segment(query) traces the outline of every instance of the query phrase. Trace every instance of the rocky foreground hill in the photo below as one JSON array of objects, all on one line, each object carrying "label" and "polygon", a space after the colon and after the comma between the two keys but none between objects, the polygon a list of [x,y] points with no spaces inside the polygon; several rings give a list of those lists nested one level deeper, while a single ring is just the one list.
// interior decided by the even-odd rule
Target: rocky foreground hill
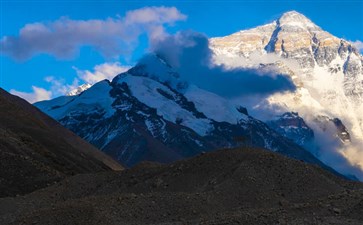
[{"label": "rocky foreground hill", "polygon": [[110,172],[76,175],[52,186],[21,197],[0,199],[0,224],[86,224],[186,224],[333,224],[360,224],[363,220],[363,183],[351,182],[338,177],[316,166],[310,165],[266,150],[243,148],[231,150],[222,150],[201,155],[194,158],[167,165],[148,163],[142,163],[131,169],[118,172]]},{"label": "rocky foreground hill", "polygon": [[21,98],[12,95],[0,88],[0,197],[12,196],[29,193],[33,191],[53,184],[69,176],[81,173],[88,173],[123,169],[120,165],[111,158],[63,127],[58,123]]}]

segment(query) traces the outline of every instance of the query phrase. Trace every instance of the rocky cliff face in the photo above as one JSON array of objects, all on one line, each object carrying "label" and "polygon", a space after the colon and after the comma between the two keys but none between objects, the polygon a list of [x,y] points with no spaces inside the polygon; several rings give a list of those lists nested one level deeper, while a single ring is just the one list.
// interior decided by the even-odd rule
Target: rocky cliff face
[{"label": "rocky cliff face", "polygon": [[341,68],[345,74],[352,74],[356,75],[362,72],[361,66],[363,58],[355,48],[348,41],[338,38],[323,30],[303,15],[295,11],[291,11],[284,14],[277,20],[269,24],[248,30],[244,30],[225,37],[215,38],[210,39],[211,47],[217,55],[238,56],[243,56],[247,58],[252,54],[260,53],[258,54],[274,53],[283,58],[295,59],[299,62],[300,66],[308,69],[312,69],[316,66],[329,66],[338,57],[344,61]]},{"label": "rocky cliff face", "polygon": [[[246,59],[245,65],[253,66],[262,62],[257,62],[255,55],[264,55],[271,53],[278,57],[268,59],[273,63],[277,63],[278,59],[289,59],[297,62],[298,66],[291,69],[298,75],[303,77],[305,82],[310,80],[307,78],[313,78],[319,70],[323,70],[328,74],[334,75],[335,79],[339,79],[345,94],[349,99],[362,101],[363,85],[363,72],[362,68],[363,58],[351,43],[343,39],[338,38],[323,30],[303,15],[295,11],[291,11],[284,14],[277,20],[272,23],[249,30],[244,30],[225,37],[215,38],[210,39],[210,45],[216,56],[216,62],[227,64],[229,63],[224,56],[235,58],[236,57],[242,57]],[[287,64],[286,60],[283,64]]]},{"label": "rocky cliff face", "polygon": [[292,112],[288,112],[280,116],[278,116],[273,120],[269,121],[267,124],[273,129],[277,132],[286,137],[292,140],[301,146],[307,146],[311,142],[314,140],[314,133],[313,131],[297,113]]},{"label": "rocky cliff face", "polygon": [[328,129],[332,131],[334,136],[339,139],[342,143],[349,143],[352,141],[351,140],[349,132],[345,126],[340,119],[336,118],[330,118],[326,116],[325,116],[320,115],[316,117],[315,121],[322,130],[328,130]]}]

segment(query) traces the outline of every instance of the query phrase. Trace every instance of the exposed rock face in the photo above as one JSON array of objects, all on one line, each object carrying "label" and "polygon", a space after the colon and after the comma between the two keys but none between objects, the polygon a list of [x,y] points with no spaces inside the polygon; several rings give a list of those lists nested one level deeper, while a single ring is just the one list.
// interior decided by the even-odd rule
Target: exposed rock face
[{"label": "exposed rock face", "polygon": [[337,128],[337,132],[338,136],[341,140],[343,143],[350,142],[351,140],[350,135],[347,129],[340,119],[336,118],[335,117],[332,121],[336,127]]},{"label": "exposed rock face", "polygon": [[287,112],[289,113],[284,113],[283,115],[279,116],[274,120],[268,122],[268,125],[277,132],[286,137],[293,140],[293,141],[301,146],[305,146],[314,140],[314,133],[313,131],[297,113],[291,112]]},{"label": "exposed rock face", "polygon": [[[261,54],[270,53],[276,53],[284,58],[295,59],[300,63],[301,67],[313,68],[317,65],[320,66],[329,65],[338,55],[347,62],[351,61],[347,57],[351,55],[359,56],[358,52],[349,42],[333,36],[316,25],[303,15],[295,11],[291,11],[284,14],[277,20],[269,24],[248,30],[241,31],[225,37],[210,39],[211,47],[217,55],[243,56],[247,57],[251,54],[256,52]],[[356,73],[361,72],[359,68],[352,68],[351,72]]]},{"label": "exposed rock face", "polygon": [[[275,120],[268,121],[267,124],[274,130],[283,136],[288,138],[292,140],[301,146],[307,147],[314,139],[314,132],[297,113],[293,112],[287,112],[280,116],[277,116]],[[333,137],[338,138],[341,142],[346,144],[351,142],[351,138],[349,132],[346,127],[340,119],[336,118],[329,118],[328,116],[318,115],[313,121],[324,131],[330,131]]]},{"label": "exposed rock face", "polygon": [[273,33],[276,28],[276,23],[272,23],[267,25],[244,31],[241,31],[225,37],[221,38],[211,38],[211,46],[217,54],[230,55],[232,56],[237,55],[242,55],[248,57],[250,53],[257,51],[259,52],[263,52],[268,44]]},{"label": "exposed rock face", "polygon": [[363,95],[363,76],[362,57],[357,56],[357,55],[352,54],[350,55],[349,55],[347,60],[344,64],[343,69],[345,75],[344,86],[345,93],[346,95],[351,97],[355,102],[362,103]]},{"label": "exposed rock face", "polygon": [[[351,140],[349,132],[341,120],[337,118],[329,118],[328,116],[324,116],[320,115],[316,117],[315,122],[318,123],[321,128],[320,129],[333,131],[333,135],[337,138],[343,143],[349,143],[352,141]],[[333,127],[334,127],[334,129],[330,128]]]},{"label": "exposed rock face", "polygon": [[[344,75],[344,88],[348,97],[362,97],[362,82],[363,78],[362,65],[363,58],[355,48],[348,41],[338,38],[323,30],[301,14],[291,10],[291,12],[286,13],[273,23],[248,30],[238,32],[225,37],[215,38],[210,38],[210,46],[217,56],[221,55],[233,57],[242,56],[248,59],[251,54],[262,54],[273,53],[283,58],[296,60],[307,75],[315,72],[313,68],[326,66],[330,68],[332,73],[342,71]],[[216,62],[227,63],[229,62],[218,61],[218,57]]]}]

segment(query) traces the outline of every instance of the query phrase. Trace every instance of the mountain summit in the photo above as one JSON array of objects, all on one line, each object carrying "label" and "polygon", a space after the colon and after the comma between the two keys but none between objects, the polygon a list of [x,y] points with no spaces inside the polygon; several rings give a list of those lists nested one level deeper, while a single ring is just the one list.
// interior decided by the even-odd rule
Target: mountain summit
[{"label": "mountain summit", "polygon": [[[289,75],[297,88],[295,92],[272,95],[262,104],[256,102],[249,105],[257,114],[264,110],[275,109],[275,113],[280,115],[284,112],[297,112],[315,132],[323,137],[330,136],[343,136],[338,134],[340,129],[333,125],[328,129],[321,125],[325,121],[343,121],[351,137],[352,143],[341,140],[344,144],[335,143],[332,148],[338,149],[338,155],[344,153],[344,157],[348,158],[354,165],[363,168],[362,153],[363,138],[363,57],[359,52],[349,41],[334,36],[316,25],[305,16],[295,11],[289,11],[271,23],[248,30],[243,30],[227,36],[210,39],[210,46],[214,53],[214,60],[216,64],[222,64],[228,67],[264,67],[276,69],[282,73]],[[354,156],[357,152],[362,155],[359,160]],[[320,143],[321,148],[325,148],[324,143]],[[320,118],[331,118],[326,120]]]},{"label": "mountain summit", "polygon": [[342,60],[348,60],[350,55],[359,56],[358,52],[351,43],[343,39],[338,38],[323,30],[312,22],[312,21],[303,15],[295,11],[291,11],[284,14],[276,20],[271,23],[251,29],[240,31],[228,36],[210,39],[211,47],[217,55],[230,56],[243,56],[248,58],[250,54],[256,54],[275,53],[284,57],[298,60],[301,66],[311,68],[317,65],[319,66],[328,65],[339,55]]},{"label": "mountain summit", "polygon": [[290,11],[285,13],[276,21],[277,23],[280,27],[287,26],[299,27],[307,29],[313,29],[311,28],[317,29],[321,29],[316,25],[312,22],[312,21],[302,14],[296,11]]}]

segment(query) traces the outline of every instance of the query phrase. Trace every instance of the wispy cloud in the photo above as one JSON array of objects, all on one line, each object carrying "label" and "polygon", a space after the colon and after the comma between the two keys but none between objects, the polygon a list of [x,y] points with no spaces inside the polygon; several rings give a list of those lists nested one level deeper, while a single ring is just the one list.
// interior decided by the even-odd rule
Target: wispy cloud
[{"label": "wispy cloud", "polygon": [[78,76],[73,79],[72,83],[67,83],[65,79],[54,77],[56,76],[48,76],[43,79],[50,84],[49,89],[45,89],[40,87],[32,86],[32,92],[23,92],[12,89],[10,92],[26,100],[31,103],[44,100],[48,100],[58,96],[65,95],[71,91],[74,90],[82,84],[84,83],[93,85],[99,81],[106,79],[111,80],[117,75],[128,70],[131,67],[122,65],[118,62],[111,63],[105,63],[94,66],[93,71],[87,70],[81,70],[75,67],[74,68]]},{"label": "wispy cloud", "polygon": [[10,91],[11,94],[16,95],[26,100],[31,103],[37,102],[38,101],[47,100],[51,99],[52,95],[51,91],[46,90],[46,89],[34,86],[32,86],[32,90],[34,91],[30,92],[31,93],[17,91],[13,89],[11,90]]},{"label": "wispy cloud", "polygon": [[358,51],[363,52],[363,42],[358,40],[357,41],[351,42],[358,50]]},{"label": "wispy cloud", "polygon": [[104,20],[92,19],[94,20],[73,20],[66,17],[63,17],[55,21],[26,24],[19,32],[19,36],[4,36],[0,41],[1,53],[9,56],[18,60],[26,60],[37,54],[44,53],[52,55],[58,58],[70,58],[76,55],[82,46],[91,46],[107,57],[115,57],[121,54],[130,52],[136,45],[137,40],[140,35],[146,33],[150,40],[161,39],[166,35],[165,26],[172,25],[178,21],[185,20],[186,16],[179,11],[174,7],[146,7],[144,8],[128,11],[124,17],[108,18]]},{"label": "wispy cloud", "polygon": [[78,68],[74,67],[73,67],[76,71],[79,78],[85,82],[91,84],[93,84],[99,81],[106,79],[111,80],[117,75],[128,70],[131,67],[122,65],[118,62],[114,62],[116,63],[106,63],[98,65],[96,65],[93,69],[93,71],[85,70],[79,70]]},{"label": "wispy cloud", "polygon": [[43,79],[50,84],[50,91],[52,95],[52,97],[62,95],[64,95],[75,89],[79,86],[80,86],[80,81],[78,78],[74,78],[72,83],[71,84],[67,83],[65,79],[54,77],[56,76],[48,76]]}]

